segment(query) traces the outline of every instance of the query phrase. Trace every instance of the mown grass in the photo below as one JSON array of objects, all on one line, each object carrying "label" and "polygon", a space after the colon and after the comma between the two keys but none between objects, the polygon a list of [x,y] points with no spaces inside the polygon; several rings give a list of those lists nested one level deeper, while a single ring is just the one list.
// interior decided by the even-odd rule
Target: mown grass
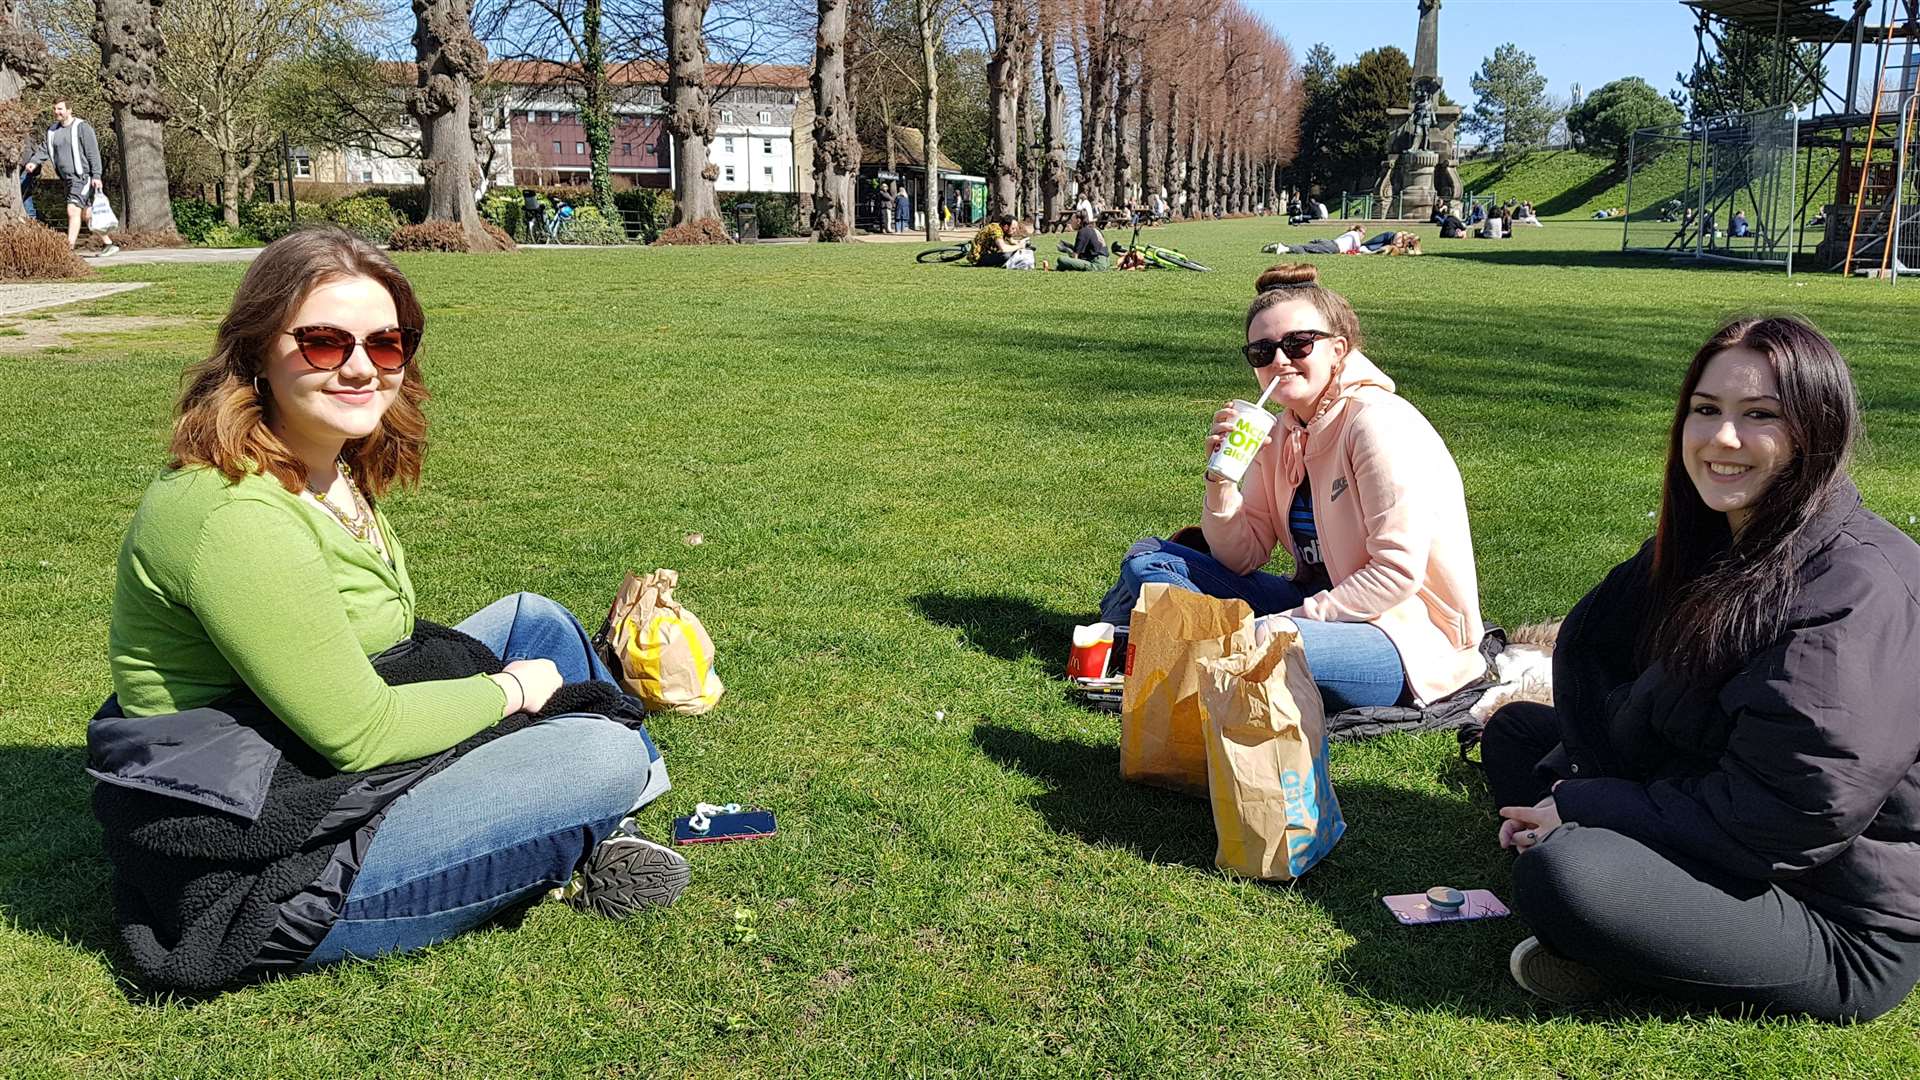
[{"label": "mown grass", "polygon": [[[1509,160],[1489,159],[1469,162],[1459,167],[1463,186],[1474,195],[1492,195],[1497,199],[1533,202],[1540,216],[1587,220],[1597,210],[1626,207],[1629,200],[1629,172],[1610,155],[1568,150],[1526,152]],[[1631,182],[1632,210],[1653,217],[1669,200],[1678,199],[1684,204],[1698,203],[1699,173],[1689,174],[1687,150],[1683,145],[1634,169]],[[1811,207],[1808,217],[1834,198],[1833,152],[1827,149],[1796,155],[1794,184],[1790,199],[1794,213],[1803,202]],[[1775,213],[1758,214],[1751,189],[1735,193],[1734,206],[1771,221]],[[1756,157],[1751,167],[1761,169],[1763,158]]]},{"label": "mown grass", "polygon": [[[1325,862],[1293,888],[1234,881],[1215,873],[1206,805],[1120,783],[1115,719],[1076,707],[1057,680],[1067,627],[1091,609],[1128,541],[1194,520],[1205,417],[1250,380],[1235,351],[1260,243],[1309,235],[1268,221],[1171,227],[1162,233],[1219,274],[1021,275],[913,265],[904,245],[404,257],[428,307],[434,445],[423,490],[391,500],[428,616],[448,621],[517,588],[549,593],[594,620],[625,570],[672,566],[719,643],[730,695],[713,715],[655,724],[677,787],[645,816],[657,833],[697,799],[762,803],[780,814],[779,839],[694,851],[695,885],[676,908],[616,925],[553,906],[417,955],[349,966],[197,1002],[140,997],[120,982],[82,761],[83,721],[105,690],[104,638],[114,553],[133,506],[160,459],[180,367],[205,351],[240,267],[133,267],[105,276],[158,284],[83,309],[156,317],[152,330],[81,339],[62,354],[0,357],[0,536],[0,1072],[21,1075],[1209,1075],[1602,1077],[1700,1074],[1910,1076],[1920,1072],[1919,1004],[1859,1029],[1690,1015],[1653,1000],[1560,1016],[1510,987],[1503,963],[1519,921],[1398,929],[1376,898],[1443,882],[1508,891],[1485,791],[1442,735],[1336,747],[1332,771],[1350,833]],[[1855,472],[1872,506],[1909,529],[1920,508],[1919,292],[1830,279],[1685,269],[1608,254],[1617,230],[1560,224],[1504,242],[1450,241],[1426,259],[1323,258],[1324,275],[1357,303],[1373,355],[1444,434],[1466,477],[1488,617],[1507,624],[1560,613],[1647,534],[1669,401],[1688,355],[1721,316],[1750,308],[1804,311],[1835,335],[1857,367],[1872,443]]]}]

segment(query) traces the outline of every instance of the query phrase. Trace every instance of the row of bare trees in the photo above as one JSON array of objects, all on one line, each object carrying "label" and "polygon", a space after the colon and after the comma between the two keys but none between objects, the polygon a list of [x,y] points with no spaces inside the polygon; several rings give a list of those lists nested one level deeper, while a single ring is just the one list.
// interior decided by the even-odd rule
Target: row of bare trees
[{"label": "row of bare trees", "polygon": [[[1190,216],[1243,212],[1278,202],[1279,173],[1297,151],[1302,94],[1299,74],[1287,45],[1237,0],[818,0],[812,86],[815,105],[812,226],[823,239],[845,235],[852,226],[855,175],[861,156],[855,117],[877,106],[888,111],[882,131],[893,124],[889,100],[862,101],[862,82],[906,81],[918,92],[926,162],[939,161],[942,94],[939,54],[959,43],[986,51],[989,213],[1056,218],[1075,190],[1098,206],[1140,205],[1162,194],[1173,211]],[[923,204],[939,205],[937,167],[924,173]],[[1078,118],[1078,140],[1069,166],[1069,119]],[[929,212],[927,232],[932,237],[938,216]]]}]

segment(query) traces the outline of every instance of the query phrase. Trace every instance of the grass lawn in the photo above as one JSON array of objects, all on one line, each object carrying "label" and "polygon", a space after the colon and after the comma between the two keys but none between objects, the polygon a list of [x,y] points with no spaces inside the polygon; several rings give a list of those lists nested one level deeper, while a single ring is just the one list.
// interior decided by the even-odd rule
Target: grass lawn
[{"label": "grass lawn", "polygon": [[[451,622],[508,591],[539,590],[597,621],[625,570],[671,566],[719,644],[729,695],[714,714],[655,723],[676,787],[644,816],[656,836],[697,800],[760,803],[779,813],[779,839],[693,850],[694,885],[675,908],[616,924],[553,905],[418,955],[344,967],[193,1003],[133,996],[116,974],[104,865],[81,771],[84,722],[108,687],[104,646],[115,551],[138,497],[160,462],[180,368],[206,351],[240,266],[129,267],[102,276],[156,285],[60,313],[151,317],[154,324],[0,362],[0,937],[0,1073],[11,1075],[983,1075],[1639,1076],[1689,1074],[1911,1077],[1920,1073],[1920,1002],[1860,1029],[1689,1016],[1651,1000],[1571,1015],[1540,1010],[1508,983],[1506,953],[1527,932],[1517,920],[1402,930],[1376,898],[1444,882],[1511,893],[1484,788],[1443,735],[1335,747],[1332,774],[1350,831],[1328,859],[1292,888],[1231,880],[1215,872],[1207,806],[1119,781],[1116,718],[1076,707],[1058,679],[1068,626],[1090,612],[1129,541],[1198,519],[1202,433],[1216,404],[1253,384],[1236,352],[1260,243],[1317,234],[1264,221],[1173,226],[1158,234],[1221,272],[1044,276],[913,265],[910,246],[796,246],[401,258],[426,302],[434,443],[423,490],[390,500],[428,617]],[[1649,533],[1670,399],[1692,351],[1724,314],[1753,309],[1804,311],[1834,335],[1856,367],[1871,441],[1854,472],[1871,506],[1913,533],[1920,510],[1920,289],[1620,259],[1617,225],[1556,224],[1506,242],[1440,241],[1427,259],[1321,258],[1325,278],[1355,300],[1375,358],[1445,436],[1466,479],[1488,619],[1508,625],[1561,613]]]}]

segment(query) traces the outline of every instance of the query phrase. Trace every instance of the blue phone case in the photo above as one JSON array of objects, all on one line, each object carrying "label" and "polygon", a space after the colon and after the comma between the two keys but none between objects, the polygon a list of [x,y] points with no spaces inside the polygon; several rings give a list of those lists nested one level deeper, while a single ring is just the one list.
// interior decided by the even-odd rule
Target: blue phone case
[{"label": "blue phone case", "polygon": [[731,814],[715,814],[710,817],[708,830],[696,833],[691,827],[691,817],[679,817],[674,822],[673,835],[676,844],[687,844],[761,838],[774,835],[776,831],[776,822],[773,812],[764,810],[754,810]]}]

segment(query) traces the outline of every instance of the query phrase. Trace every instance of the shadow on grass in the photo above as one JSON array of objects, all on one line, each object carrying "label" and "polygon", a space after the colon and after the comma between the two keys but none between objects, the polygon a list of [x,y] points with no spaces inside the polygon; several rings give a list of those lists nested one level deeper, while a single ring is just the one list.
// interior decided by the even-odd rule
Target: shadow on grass
[{"label": "shadow on grass", "polygon": [[[1447,883],[1510,895],[1506,856],[1494,847],[1492,817],[1479,800],[1431,795],[1369,782],[1342,785],[1337,793],[1349,831],[1331,855],[1298,882],[1268,887],[1291,890],[1312,902],[1353,939],[1353,945],[1329,964],[1328,977],[1361,996],[1405,1006],[1494,1019],[1526,1018],[1534,1013],[1506,976],[1506,954],[1527,932],[1516,919],[1496,920],[1448,926],[1400,927],[1379,898]],[[973,731],[973,743],[1000,766],[1040,780],[1048,789],[1028,801],[1052,829],[1096,845],[1127,849],[1148,861],[1215,873],[1213,821],[1209,802],[1122,781],[1117,746],[1049,738],[1003,725],[979,724]],[[1445,778],[1450,787],[1468,783],[1469,767],[1461,766]]]},{"label": "shadow on grass", "polygon": [[1037,658],[1053,672],[1063,672],[1073,629],[1079,621],[1093,617],[1091,612],[1080,616],[1058,613],[1023,597],[1006,595],[921,593],[909,600],[926,620],[959,631],[968,644],[1002,660],[1016,661]]},{"label": "shadow on grass", "polygon": [[85,751],[82,747],[0,746],[0,912],[24,930],[108,957],[118,967],[120,953],[114,931],[108,886],[109,874],[98,829],[89,807],[91,782],[83,771]]}]

